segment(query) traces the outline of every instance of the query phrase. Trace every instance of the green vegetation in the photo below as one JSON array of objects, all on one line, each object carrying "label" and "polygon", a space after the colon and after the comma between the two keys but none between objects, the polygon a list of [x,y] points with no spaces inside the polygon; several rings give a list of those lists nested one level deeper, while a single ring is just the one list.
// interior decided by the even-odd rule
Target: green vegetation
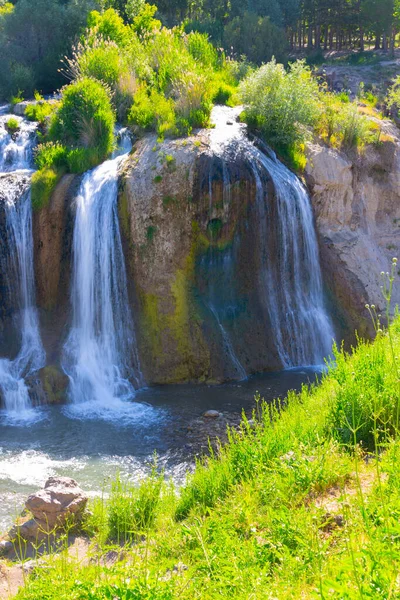
[{"label": "green vegetation", "polygon": [[54,168],[46,166],[33,174],[31,182],[31,198],[33,210],[39,210],[47,205],[54,190],[64,171],[62,168]]},{"label": "green vegetation", "polygon": [[54,103],[47,102],[42,99],[38,99],[36,104],[32,104],[27,106],[25,110],[25,116],[28,120],[37,122],[42,126],[40,127],[45,127],[50,116],[56,108],[56,104]]},{"label": "green vegetation", "polygon": [[248,123],[249,127],[262,137],[296,170],[303,170],[306,164],[305,145],[316,133],[324,141],[332,146],[346,150],[360,150],[367,144],[378,142],[381,138],[380,126],[376,122],[381,116],[375,109],[377,98],[370,92],[365,92],[363,86],[360,87],[359,97],[353,101],[343,92],[336,94],[328,91],[325,86],[320,86],[308,65],[303,61],[297,61],[289,65],[288,69],[272,60],[247,76],[239,85],[239,95],[244,104],[245,108],[241,118]]},{"label": "green vegetation", "polygon": [[[252,421],[245,419],[239,429],[230,431],[228,443],[199,463],[178,496],[172,484],[164,483],[154,467],[149,477],[137,488],[117,478],[108,500],[95,499],[85,527],[94,540],[89,553],[92,560],[79,563],[65,550],[46,558],[27,580],[17,599],[22,600],[52,599],[109,600],[114,598],[151,599],[248,599],[337,598],[350,600],[362,598],[396,598],[398,594],[398,573],[400,557],[400,482],[398,463],[400,456],[399,434],[400,398],[399,375],[400,317],[396,317],[389,327],[384,327],[374,308],[370,307],[377,338],[373,343],[360,341],[353,354],[335,348],[335,360],[317,384],[289,394],[285,400],[267,406],[258,397]],[[385,320],[390,316],[390,299],[397,263],[394,259],[391,274],[383,274],[383,290],[387,305]],[[106,560],[112,550],[120,556],[113,565]]]},{"label": "green vegetation", "polygon": [[[147,45],[147,37],[170,27],[177,34],[191,34],[208,36],[216,48],[223,48],[226,55],[241,62],[243,57],[259,65],[269,61],[275,56],[280,62],[286,60],[289,52],[297,51],[307,56],[310,64],[323,63],[325,50],[341,52],[337,60],[355,65],[373,64],[379,58],[367,48],[393,51],[398,40],[400,13],[397,0],[333,0],[328,3],[324,0],[253,0],[249,2],[218,0],[159,0],[156,6],[142,0],[26,0],[0,1],[0,50],[2,58],[2,68],[0,74],[0,98],[6,100],[20,92],[29,98],[35,89],[47,94],[62,86],[63,80],[59,67],[60,60],[67,56],[66,63],[75,58],[71,45],[76,39],[82,39],[76,49],[80,55],[80,45],[88,49],[88,55],[76,65],[83,75],[111,78],[114,85],[116,74],[123,94],[131,95],[133,81],[122,76],[131,70],[132,62],[142,63],[143,50],[139,41]],[[124,49],[131,43],[128,65],[125,52],[119,57],[115,48],[107,47],[110,41]],[[97,45],[83,32],[87,25],[97,38]],[[136,34],[136,42],[130,42],[131,34]]]},{"label": "green vegetation", "polygon": [[19,128],[19,123],[17,119],[13,117],[12,117],[8,119],[5,126],[6,126],[7,131],[11,134],[15,133]]},{"label": "green vegetation", "polygon": [[88,12],[92,3],[91,0],[69,0],[65,1],[49,0],[17,0],[0,8],[0,52],[2,59],[2,67],[0,71],[0,98],[6,100],[20,92],[26,97],[32,97],[34,90],[39,90],[43,93],[51,93],[63,84],[63,78],[59,71],[61,57],[69,52],[74,39],[85,24]]}]

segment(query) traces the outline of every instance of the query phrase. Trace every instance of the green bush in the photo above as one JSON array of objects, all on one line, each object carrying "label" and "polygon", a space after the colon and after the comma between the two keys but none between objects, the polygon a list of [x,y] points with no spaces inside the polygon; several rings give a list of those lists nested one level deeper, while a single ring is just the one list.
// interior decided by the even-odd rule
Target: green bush
[{"label": "green bush", "polygon": [[49,142],[39,144],[35,150],[35,162],[39,170],[48,167],[62,167],[67,165],[67,159],[68,151],[66,147],[59,143]]},{"label": "green bush", "polygon": [[172,99],[168,99],[158,92],[153,89],[149,94],[146,88],[142,86],[135,95],[135,99],[128,116],[128,121],[130,125],[135,127],[140,131],[154,130],[162,137],[166,135],[174,135],[177,133],[176,124],[176,117],[174,109],[174,103]]},{"label": "green bush", "polygon": [[346,149],[357,148],[367,143],[370,138],[369,120],[365,116],[358,113],[357,106],[354,102],[350,104],[346,105],[339,116],[338,124],[341,135],[341,145]]},{"label": "green bush", "polygon": [[5,125],[6,128],[9,133],[12,134],[18,131],[20,126],[18,121],[16,118],[12,117],[8,119]]},{"label": "green bush", "polygon": [[396,116],[400,115],[399,114],[400,108],[400,76],[397,76],[392,84],[389,89],[387,94],[386,101],[387,107],[392,110],[396,111]]},{"label": "green bush", "polygon": [[93,168],[102,162],[103,157],[99,156],[97,148],[74,148],[69,150],[66,157],[67,161],[68,171],[72,173],[79,174],[83,173]]},{"label": "green bush", "polygon": [[63,89],[61,104],[53,117],[50,129],[51,138],[71,147],[79,147],[96,149],[99,161],[104,160],[113,148],[115,118],[108,93],[100,83],[92,79],[82,78]]},{"label": "green bush", "polygon": [[77,59],[78,76],[95,79],[103,83],[111,89],[114,89],[121,76],[127,69],[123,56],[116,43],[109,41],[96,38],[92,46],[81,47]]},{"label": "green bush", "polygon": [[125,25],[123,20],[117,12],[111,8],[102,13],[97,11],[93,11],[89,13],[87,22],[88,28],[92,30],[92,36],[100,35],[103,39],[115,42],[119,46],[123,46],[128,45],[131,31],[129,27]]},{"label": "green bush", "polygon": [[37,171],[32,175],[31,186],[31,194],[32,208],[36,211],[48,205],[51,195],[64,172],[64,170],[45,166],[45,167]]},{"label": "green bush", "polygon": [[272,60],[247,77],[240,85],[239,92],[245,107],[245,119],[252,128],[259,130],[268,143],[275,145],[290,145],[302,143],[310,136],[310,132],[307,128],[315,124],[320,113],[318,82],[313,78],[310,68],[306,66],[305,61],[297,61],[289,66],[288,72],[282,65]]},{"label": "green bush", "polygon": [[220,60],[217,51],[209,41],[207,35],[197,32],[191,32],[187,37],[187,45],[189,52],[194,59],[200,63],[205,68],[213,70],[217,70],[220,65]]},{"label": "green bush", "polygon": [[25,112],[25,116],[28,120],[32,121],[39,122],[42,126],[46,124],[47,120],[56,108],[56,104],[43,101],[40,101],[35,104],[31,104],[26,107]]}]

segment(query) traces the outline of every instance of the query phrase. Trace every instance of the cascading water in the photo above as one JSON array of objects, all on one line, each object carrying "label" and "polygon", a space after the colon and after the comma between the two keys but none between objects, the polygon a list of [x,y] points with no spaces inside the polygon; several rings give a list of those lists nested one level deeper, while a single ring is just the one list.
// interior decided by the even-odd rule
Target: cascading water
[{"label": "cascading water", "polygon": [[[324,358],[330,354],[334,335],[331,321],[324,306],[323,289],[318,247],[310,201],[307,191],[298,178],[277,159],[273,152],[268,156],[253,146],[252,153],[254,159],[253,168],[256,184],[256,201],[260,225],[259,231],[262,262],[260,274],[262,292],[267,306],[279,356],[285,368],[313,364],[323,364]],[[273,201],[266,196],[265,187],[262,182],[263,172],[271,177],[275,192]]]},{"label": "cascading water", "polygon": [[[70,380],[69,397],[76,410],[89,416],[111,410],[135,395],[134,387],[127,377],[132,376],[138,388],[143,384],[128,300],[125,264],[119,227],[117,202],[118,172],[131,147],[128,135],[121,132],[122,145],[119,154],[88,173],[83,178],[76,201],[76,212],[73,243],[73,275],[71,299],[72,303],[72,327],[64,348],[63,367]],[[130,363],[136,365],[133,373],[129,368]]]},{"label": "cascading water", "polygon": [[2,243],[6,245],[7,263],[7,286],[14,305],[18,307],[17,326],[20,333],[20,349],[15,359],[0,358],[0,389],[8,419],[16,422],[32,419],[33,413],[29,391],[25,378],[45,365],[45,352],[40,338],[38,318],[35,302],[33,260],[32,218],[31,201],[29,189],[20,190],[20,178],[27,175],[32,164],[32,150],[34,143],[34,131],[35,127],[19,118],[19,131],[12,136],[7,131],[5,125],[11,115],[0,115],[0,170],[8,173],[9,183],[3,186],[5,191],[4,207],[6,240]]},{"label": "cascading water", "polygon": [[[318,247],[310,201],[307,191],[296,175],[284,166],[268,148],[261,150],[245,136],[243,125],[234,121],[240,109],[230,109],[226,107],[216,107],[212,113],[216,127],[210,134],[213,153],[221,157],[224,202],[230,186],[226,173],[225,158],[235,161],[236,154],[241,153],[245,158],[253,174],[256,187],[255,209],[256,215],[255,225],[257,233],[260,258],[259,273],[259,291],[266,318],[275,341],[275,347],[283,368],[289,368],[302,365],[321,365],[330,353],[334,336],[332,324],[324,305],[323,289]],[[232,287],[236,275],[231,268],[223,272],[224,284]],[[230,283],[225,279],[230,272]],[[209,182],[210,196],[212,192],[212,186]]]}]

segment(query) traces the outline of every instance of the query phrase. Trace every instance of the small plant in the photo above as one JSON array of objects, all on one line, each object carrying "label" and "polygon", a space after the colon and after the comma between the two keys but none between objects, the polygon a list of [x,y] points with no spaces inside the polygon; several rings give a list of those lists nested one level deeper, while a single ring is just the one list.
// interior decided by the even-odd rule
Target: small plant
[{"label": "small plant", "polygon": [[28,120],[33,121],[39,122],[43,126],[45,125],[51,114],[55,111],[57,107],[55,103],[51,103],[40,100],[37,104],[28,104],[25,110],[25,115]]},{"label": "small plant", "polygon": [[162,201],[163,205],[164,208],[168,208],[168,207],[176,202],[176,198],[175,198],[171,196],[164,196]]},{"label": "small plant", "polygon": [[155,226],[149,225],[146,231],[146,237],[149,242],[153,241],[153,239],[157,229]]},{"label": "small plant", "polygon": [[20,126],[19,122],[16,118],[12,117],[10,118],[9,118],[5,124],[5,126],[7,130],[10,134],[14,134],[19,130]]},{"label": "small plant", "polygon": [[156,175],[158,176],[155,176],[153,180],[156,184],[160,183],[163,179],[164,178],[160,175]]},{"label": "small plant", "polygon": [[20,103],[24,101],[23,94],[22,96],[22,91],[18,91],[16,95],[13,95],[10,99],[10,103],[13,108],[15,105]]},{"label": "small plant", "polygon": [[155,465],[150,474],[138,488],[131,484],[122,482],[119,476],[112,485],[111,493],[108,505],[108,520],[110,536],[119,542],[126,542],[134,540],[141,534],[145,533],[153,527],[156,517],[162,488],[163,476],[158,474]]}]

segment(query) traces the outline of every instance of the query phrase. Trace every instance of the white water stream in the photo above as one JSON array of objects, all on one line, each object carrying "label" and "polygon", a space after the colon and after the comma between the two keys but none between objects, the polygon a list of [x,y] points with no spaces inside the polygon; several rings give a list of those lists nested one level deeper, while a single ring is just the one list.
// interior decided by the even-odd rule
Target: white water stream
[{"label": "white water stream", "polygon": [[26,379],[30,375],[45,365],[45,352],[40,338],[38,318],[35,301],[33,261],[32,214],[30,194],[29,190],[19,192],[18,177],[29,173],[32,162],[32,149],[35,142],[34,135],[35,126],[17,117],[20,129],[12,137],[7,131],[5,125],[11,115],[0,115],[0,172],[6,172],[16,177],[8,187],[4,204],[7,251],[7,279],[9,291],[15,305],[18,309],[16,321],[20,334],[20,350],[14,359],[0,358],[0,389],[6,413],[6,419],[15,424],[22,424],[36,419],[40,415],[33,410]]},{"label": "white water stream", "polygon": [[[128,135],[123,133],[120,153],[84,175],[77,197],[73,244],[73,275],[71,296],[72,310],[72,326],[64,348],[63,367],[70,380],[69,395],[72,404],[69,408],[69,412],[88,417],[111,416],[113,411],[119,414],[124,407],[133,417],[134,405],[125,402],[134,398],[135,390],[132,378],[137,388],[143,384],[128,298],[125,263],[119,226],[117,201],[118,189],[118,173],[130,150],[131,146]],[[129,369],[131,364],[135,366],[134,370]]]}]

